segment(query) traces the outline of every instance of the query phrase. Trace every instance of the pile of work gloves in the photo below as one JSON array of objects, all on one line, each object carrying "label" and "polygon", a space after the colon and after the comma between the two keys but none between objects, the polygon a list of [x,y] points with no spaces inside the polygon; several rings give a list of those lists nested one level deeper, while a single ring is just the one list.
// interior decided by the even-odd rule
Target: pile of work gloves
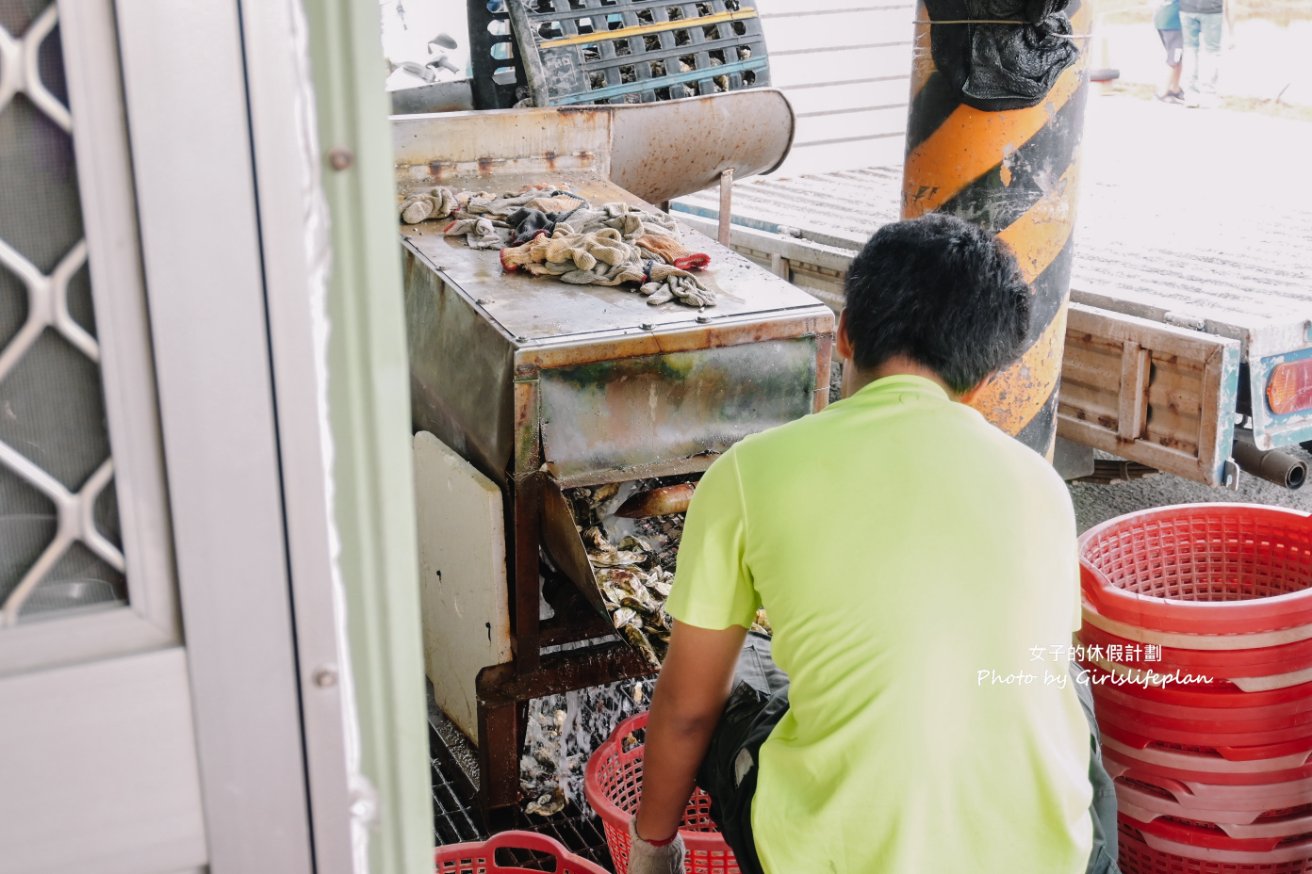
[{"label": "pile of work gloves", "polygon": [[446,236],[462,236],[471,248],[500,250],[501,265],[507,272],[523,271],[581,285],[634,286],[653,306],[671,301],[697,308],[714,305],[714,294],[691,272],[709,265],[709,255],[689,251],[682,246],[675,223],[667,215],[641,210],[622,202],[594,206],[574,193],[557,189],[502,195],[437,187],[407,196],[400,204],[400,220],[408,225],[434,219],[451,219],[442,229]]}]

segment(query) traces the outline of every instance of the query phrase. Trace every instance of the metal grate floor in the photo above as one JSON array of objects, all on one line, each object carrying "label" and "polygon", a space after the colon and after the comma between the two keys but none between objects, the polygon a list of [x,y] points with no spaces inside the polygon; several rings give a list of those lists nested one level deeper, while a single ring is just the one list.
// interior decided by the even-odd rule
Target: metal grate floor
[{"label": "metal grate floor", "polygon": [[[589,811],[580,810],[572,804],[559,814],[548,818],[527,815],[519,808],[504,814],[504,820],[489,824],[484,822],[476,804],[477,762],[475,751],[434,704],[429,694],[429,731],[435,843],[439,846],[463,842],[486,840],[492,833],[512,829],[527,830],[554,838],[578,856],[611,869],[611,862],[599,819]],[[532,869],[538,860],[527,857],[515,860],[515,864]]]}]

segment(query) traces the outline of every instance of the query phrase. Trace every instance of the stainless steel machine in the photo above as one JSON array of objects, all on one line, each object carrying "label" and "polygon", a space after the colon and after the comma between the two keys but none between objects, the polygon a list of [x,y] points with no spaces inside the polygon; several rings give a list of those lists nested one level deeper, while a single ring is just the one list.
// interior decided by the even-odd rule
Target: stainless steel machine
[{"label": "stainless steel machine", "polygon": [[[427,221],[402,230],[414,426],[445,444],[467,470],[503,508],[504,544],[476,545],[473,534],[445,544],[442,561],[479,567],[463,576],[464,600],[450,599],[426,629],[429,669],[439,700],[473,690],[476,723],[460,726],[478,741],[483,808],[500,808],[516,803],[523,704],[533,698],[651,673],[652,667],[624,641],[604,615],[563,491],[606,483],[694,478],[741,437],[816,411],[827,403],[834,324],[833,312],[809,295],[694,231],[683,231],[683,243],[713,259],[701,279],[718,295],[715,307],[649,306],[645,297],[620,288],[575,285],[501,270],[497,252],[473,250]],[[724,169],[756,173],[783,158],[791,132],[772,128],[770,112],[732,113],[726,100],[747,98],[758,108],[783,98],[759,91],[689,101],[686,118],[713,125],[731,117],[739,127],[661,143],[650,166],[638,161],[632,126],[616,122],[616,109],[540,109],[395,118],[398,191],[439,183],[457,189],[509,192],[536,185],[572,190],[595,204],[620,201],[655,209],[612,180],[618,175],[657,201],[714,182]],[[439,656],[461,639],[509,657],[479,669]],[[543,557],[577,586],[579,595],[543,607]],[[421,475],[419,501],[442,505],[451,489]],[[421,531],[421,540],[452,540],[454,524]],[[425,587],[448,586],[442,567],[429,567]],[[478,598],[481,587],[504,587],[505,597]],[[499,650],[493,639],[499,628],[509,638]],[[655,104],[650,109],[667,114],[675,104]]]}]

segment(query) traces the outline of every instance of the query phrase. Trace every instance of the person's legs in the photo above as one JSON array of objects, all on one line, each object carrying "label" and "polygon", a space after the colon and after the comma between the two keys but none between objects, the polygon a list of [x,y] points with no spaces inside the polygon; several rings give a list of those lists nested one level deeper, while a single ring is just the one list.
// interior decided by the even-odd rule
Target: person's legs
[{"label": "person's legs", "polygon": [[1183,48],[1183,40],[1182,31],[1178,29],[1158,31],[1164,49],[1167,72],[1162,88],[1157,95],[1159,99],[1167,99],[1182,96],[1181,81],[1181,72]]},{"label": "person's legs", "polygon": [[1198,92],[1204,97],[1215,101],[1217,94],[1217,84],[1221,57],[1222,23],[1223,15],[1219,13],[1211,13],[1200,16],[1200,47],[1198,65]]},{"label": "person's legs", "polygon": [[1086,874],[1120,874],[1117,864],[1118,842],[1116,799],[1113,781],[1103,765],[1101,737],[1094,711],[1094,702],[1086,671],[1073,661],[1070,666],[1070,674],[1089,726],[1091,744],[1089,774],[1093,790],[1090,812],[1093,828],[1093,846]]},{"label": "person's legs", "polygon": [[751,824],[751,805],[756,789],[759,748],[788,709],[788,677],[773,663],[769,638],[749,633],[740,657],[734,686],[697,775],[697,784],[712,797],[711,816],[745,874],[763,874],[756,852]]},{"label": "person's legs", "polygon": [[1182,85],[1187,100],[1197,100],[1199,51],[1201,24],[1201,14],[1180,12],[1183,48],[1182,61]]}]

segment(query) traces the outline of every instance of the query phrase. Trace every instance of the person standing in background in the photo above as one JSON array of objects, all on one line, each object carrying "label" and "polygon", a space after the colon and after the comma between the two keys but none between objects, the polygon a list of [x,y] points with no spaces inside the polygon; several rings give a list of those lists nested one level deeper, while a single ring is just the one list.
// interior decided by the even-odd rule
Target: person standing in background
[{"label": "person standing in background", "polygon": [[1217,83],[1220,65],[1223,17],[1226,12],[1225,0],[1180,0],[1179,13],[1183,38],[1183,85],[1185,105],[1212,107],[1218,105]]},{"label": "person standing in background", "polygon": [[1165,58],[1168,71],[1162,88],[1154,94],[1159,101],[1181,105],[1184,101],[1184,93],[1181,87],[1183,41],[1180,11],[1180,0],[1154,0],[1155,7],[1153,22],[1165,51]]}]

